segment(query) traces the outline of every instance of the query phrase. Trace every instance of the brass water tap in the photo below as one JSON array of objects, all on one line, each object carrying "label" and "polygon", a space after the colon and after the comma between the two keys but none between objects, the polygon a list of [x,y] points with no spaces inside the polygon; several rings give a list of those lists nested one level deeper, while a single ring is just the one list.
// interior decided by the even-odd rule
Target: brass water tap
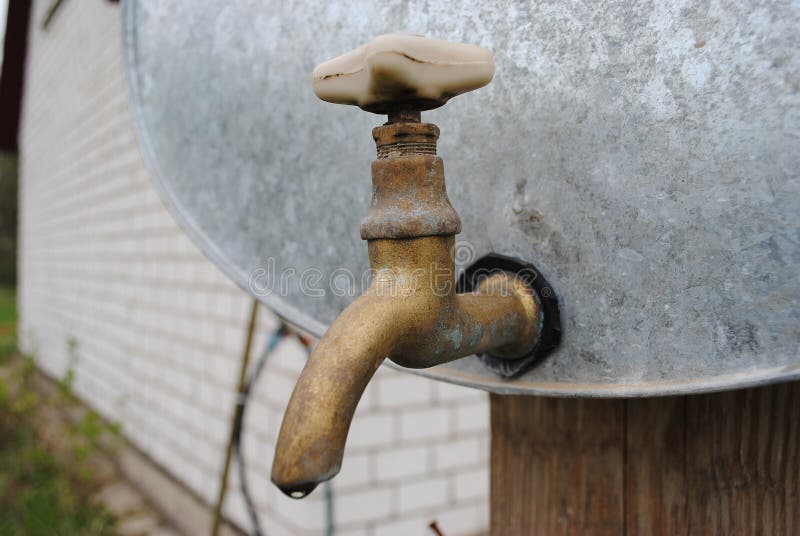
[{"label": "brass water tap", "polygon": [[368,290],[343,311],[318,343],[301,374],[288,405],[277,442],[271,480],[288,495],[299,499],[339,472],[350,422],[366,385],[385,358],[408,368],[426,368],[483,351],[506,361],[530,355],[539,341],[543,319],[541,300],[529,282],[507,270],[490,273],[469,293],[456,293],[454,252],[455,238],[462,224],[446,193],[442,159],[435,155],[439,127],[420,122],[420,112],[441,106],[451,97],[487,85],[494,73],[492,52],[481,47],[430,39],[414,35],[394,34],[381,36],[355,50],[317,66],[313,74],[314,92],[324,101],[356,105],[367,111],[388,115],[388,123],[373,129],[378,158],[372,164],[373,200],[361,227],[361,238],[367,240],[372,279]]}]

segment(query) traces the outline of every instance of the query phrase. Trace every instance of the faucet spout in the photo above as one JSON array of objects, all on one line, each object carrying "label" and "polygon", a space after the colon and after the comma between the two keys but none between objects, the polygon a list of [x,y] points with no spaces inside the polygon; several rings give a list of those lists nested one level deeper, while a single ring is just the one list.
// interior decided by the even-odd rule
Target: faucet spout
[{"label": "faucet spout", "polygon": [[333,477],[340,469],[350,424],[364,389],[386,357],[403,367],[425,368],[487,350],[510,358],[523,356],[535,345],[541,322],[539,303],[530,287],[516,276],[503,272],[488,275],[473,294],[455,294],[453,249],[455,238],[437,236],[402,240],[371,240],[369,245],[373,276],[369,289],[341,313],[315,348],[301,374],[286,410],[276,447],[271,480],[290,497],[303,498],[320,483]]},{"label": "faucet spout", "polygon": [[377,369],[390,352],[399,334],[394,330],[388,301],[368,292],[357,299],[339,316],[316,346],[303,370],[288,404],[276,446],[271,479],[286,494],[294,498],[303,498],[320,483],[338,474],[342,461],[345,443],[353,415],[366,386]]}]

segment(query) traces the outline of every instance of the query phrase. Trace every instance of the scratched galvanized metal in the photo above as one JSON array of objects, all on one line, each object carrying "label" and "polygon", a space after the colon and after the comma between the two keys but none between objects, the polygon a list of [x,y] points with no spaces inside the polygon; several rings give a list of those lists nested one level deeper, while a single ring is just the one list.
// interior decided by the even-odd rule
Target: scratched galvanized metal
[{"label": "scratched galvanized metal", "polygon": [[232,278],[294,324],[318,335],[355,296],[350,271],[358,288],[369,261],[358,229],[370,200],[370,162],[376,157],[370,129],[385,119],[354,108],[323,103],[312,94],[310,74],[316,64],[388,31],[403,30],[490,47],[496,55],[496,76],[488,87],[457,98],[422,117],[442,128],[438,154],[444,157],[450,197],[463,222],[458,258],[461,267],[491,251],[534,262],[562,297],[564,336],[561,348],[517,380],[501,380],[473,357],[422,372],[430,377],[505,393],[535,393],[568,396],[643,396],[725,389],[800,378],[800,31],[800,4],[786,0],[701,2],[660,1],[586,3],[579,1],[493,2],[335,0],[326,2],[244,0],[192,1],[128,0],[123,7],[126,62],[132,106],[145,157],[164,201],[190,236]]}]

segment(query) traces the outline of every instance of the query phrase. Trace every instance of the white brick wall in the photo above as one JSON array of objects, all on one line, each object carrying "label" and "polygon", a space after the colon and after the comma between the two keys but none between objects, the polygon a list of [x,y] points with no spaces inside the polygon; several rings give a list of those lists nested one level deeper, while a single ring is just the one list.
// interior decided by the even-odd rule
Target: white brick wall
[{"label": "white brick wall", "polygon": [[[120,422],[128,439],[208,503],[214,500],[227,436],[250,299],[211,265],[177,227],[154,192],[140,157],[131,123],[122,72],[119,6],[100,0],[66,0],[46,31],[39,27],[49,1],[35,1],[31,30],[21,143],[20,226],[20,308],[22,341],[45,371],[58,378],[75,358],[77,394],[107,417]],[[382,368],[368,387],[354,419],[341,474],[333,482],[337,535],[432,535],[427,526],[433,519],[447,536],[484,533],[488,524],[488,404],[484,394]],[[256,386],[247,413],[245,447],[252,490],[268,535],[321,534],[325,526],[325,500],[320,490],[301,502],[288,499],[268,482],[274,443],[288,397],[305,360],[305,352],[296,341],[282,341]],[[249,528],[235,470],[231,473],[226,513],[243,527]],[[261,348],[278,321],[263,310],[255,348]],[[72,357],[67,349],[69,340],[77,342]]]}]

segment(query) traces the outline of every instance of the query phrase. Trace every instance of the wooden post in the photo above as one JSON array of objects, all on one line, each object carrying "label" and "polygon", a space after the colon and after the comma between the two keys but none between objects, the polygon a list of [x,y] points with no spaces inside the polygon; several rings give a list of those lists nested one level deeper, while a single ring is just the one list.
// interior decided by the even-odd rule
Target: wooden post
[{"label": "wooden post", "polygon": [[567,399],[491,395],[492,446],[491,463],[491,535],[626,534],[750,534],[781,535],[800,534],[800,382],[717,394],[629,400]]}]

